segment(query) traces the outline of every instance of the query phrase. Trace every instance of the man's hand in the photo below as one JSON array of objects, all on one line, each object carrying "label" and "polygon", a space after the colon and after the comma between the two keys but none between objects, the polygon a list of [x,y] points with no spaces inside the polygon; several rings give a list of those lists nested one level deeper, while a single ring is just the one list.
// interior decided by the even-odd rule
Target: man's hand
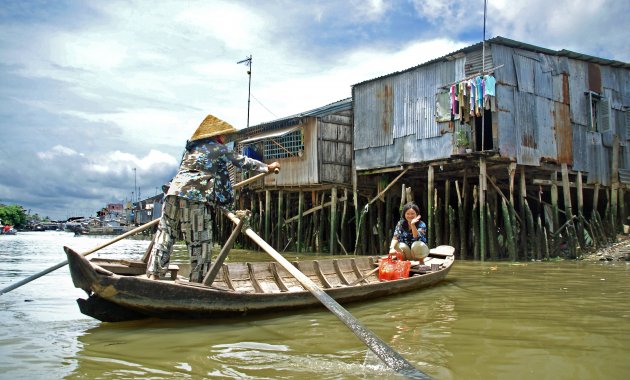
[{"label": "man's hand", "polygon": [[279,172],[280,170],[280,165],[277,161],[267,165],[268,171],[271,172]]}]

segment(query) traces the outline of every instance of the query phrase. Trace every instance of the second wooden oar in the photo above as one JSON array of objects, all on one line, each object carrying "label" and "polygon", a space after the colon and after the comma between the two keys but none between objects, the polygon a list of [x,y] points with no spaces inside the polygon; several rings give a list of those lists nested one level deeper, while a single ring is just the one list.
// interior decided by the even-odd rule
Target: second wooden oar
[{"label": "second wooden oar", "polygon": [[[112,244],[125,238],[136,234],[155,225],[159,222],[159,219],[156,219],[119,236],[86,252],[82,253],[83,256],[86,256]],[[5,288],[0,291],[0,295],[4,294],[19,287],[47,274],[64,266],[69,262],[67,261],[62,262],[20,281]]]},{"label": "second wooden oar", "polygon": [[[245,233],[293,276],[327,308],[334,314],[376,355],[390,368],[407,377],[415,379],[430,379],[430,377],[416,368],[403,357],[372,332],[361,324],[357,319],[313,282],[310,278],[303,274],[299,269],[294,266],[264,240],[257,235],[251,228],[247,227]],[[234,214],[226,210],[221,210],[229,219],[236,224],[240,223],[239,218]]]},{"label": "second wooden oar", "polygon": [[[155,225],[158,224],[160,219],[156,219],[136,228],[109,241],[86,252],[82,253],[84,257],[125,238],[134,235]],[[24,279],[1,290],[0,291],[0,295],[7,293],[36,279],[43,276],[68,264],[67,260],[62,262]],[[236,189],[259,179],[271,173],[279,173],[278,168],[273,172],[265,173],[261,173],[234,185],[233,188]]]}]

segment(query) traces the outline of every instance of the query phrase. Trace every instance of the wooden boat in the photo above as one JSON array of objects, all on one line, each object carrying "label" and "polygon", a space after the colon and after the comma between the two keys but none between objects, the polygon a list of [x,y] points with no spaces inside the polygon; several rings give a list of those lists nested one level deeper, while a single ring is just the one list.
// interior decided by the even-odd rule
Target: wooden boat
[{"label": "wooden boat", "polygon": [[[321,306],[320,302],[285,269],[275,262],[232,263],[224,264],[211,286],[190,282],[172,270],[170,278],[163,280],[150,280],[145,276],[146,264],[142,261],[87,259],[68,247],[64,247],[74,285],[86,291],[90,298],[77,300],[82,313],[102,321],[118,321],[138,319],[149,317],[186,319],[201,318],[213,318],[259,314]],[[292,263],[330,296],[340,303],[368,300],[421,289],[434,285],[446,277],[454,262],[453,247],[442,246],[432,249],[425,266],[412,266],[411,277],[389,281],[378,281],[378,257],[364,256],[334,259],[301,261]]]}]

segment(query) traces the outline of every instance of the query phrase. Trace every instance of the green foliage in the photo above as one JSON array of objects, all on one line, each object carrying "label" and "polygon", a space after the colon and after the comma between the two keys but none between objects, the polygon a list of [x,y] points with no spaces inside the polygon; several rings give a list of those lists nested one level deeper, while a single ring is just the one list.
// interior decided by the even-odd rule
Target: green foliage
[{"label": "green foliage", "polygon": [[27,215],[23,207],[18,205],[0,205],[0,218],[3,224],[7,224],[18,227],[23,227],[26,223],[27,219]]}]

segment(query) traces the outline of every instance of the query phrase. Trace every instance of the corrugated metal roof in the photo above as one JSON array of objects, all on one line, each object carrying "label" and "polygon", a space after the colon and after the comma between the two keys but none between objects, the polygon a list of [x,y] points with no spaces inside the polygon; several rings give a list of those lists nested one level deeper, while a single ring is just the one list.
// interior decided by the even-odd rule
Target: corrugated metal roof
[{"label": "corrugated metal roof", "polygon": [[[509,39],[504,37],[498,36],[485,41],[486,44],[500,44],[515,48],[552,55],[553,56],[564,57],[610,66],[630,69],[629,63],[601,58],[585,54],[575,52],[564,49],[558,51],[537,46]],[[469,46],[435,59],[423,63],[405,70],[394,72],[389,74],[364,81],[358,83],[352,86],[359,85],[376,80],[413,70],[437,62],[452,60],[462,53],[466,53],[477,50],[482,48],[484,42],[479,42]]]},{"label": "corrugated metal roof", "polygon": [[334,102],[324,106],[307,111],[282,118],[252,126],[238,131],[238,135],[246,135],[252,132],[257,132],[268,129],[275,128],[288,127],[300,124],[303,117],[320,117],[337,113],[343,111],[352,110],[352,97]]}]

